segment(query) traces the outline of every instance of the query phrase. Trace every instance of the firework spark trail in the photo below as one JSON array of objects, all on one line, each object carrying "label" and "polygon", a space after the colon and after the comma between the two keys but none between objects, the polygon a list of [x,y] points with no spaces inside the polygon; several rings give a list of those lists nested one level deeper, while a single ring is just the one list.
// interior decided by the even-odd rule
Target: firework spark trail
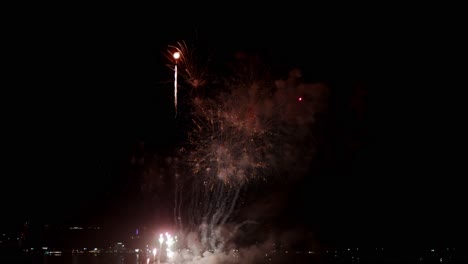
[{"label": "firework spark trail", "polygon": [[182,201],[184,189],[183,190],[183,185],[179,184],[179,175],[177,170],[176,168],[174,183],[175,188],[174,197],[174,221],[177,230],[183,230],[183,223],[181,217]]},{"label": "firework spark trail", "polygon": [[[177,206],[177,210],[176,214],[177,218],[177,226],[178,230],[183,230],[184,228],[181,216],[182,203],[180,201]],[[184,185],[181,185],[179,193],[179,198],[177,199],[181,201],[183,197],[183,191],[184,193],[183,186]],[[177,193],[176,194],[177,196]]]},{"label": "firework spark trail", "polygon": [[[196,199],[193,199],[194,202],[190,205],[190,208],[197,208],[197,210],[191,210],[192,213],[196,213],[195,218],[190,222],[195,223],[204,223],[201,228],[202,242],[205,246],[209,246],[214,250],[213,244],[209,244],[207,243],[213,240],[210,240],[216,227],[226,221],[233,210],[234,206],[236,203],[237,198],[231,199],[233,189],[228,187],[223,184],[218,184],[213,191],[209,191],[196,196]],[[240,191],[240,190],[236,190],[236,197]],[[196,205],[202,202],[202,206]],[[222,215],[226,218],[221,219]],[[226,190],[228,188],[232,190]]]},{"label": "firework spark trail", "polygon": [[225,243],[218,233],[219,227],[227,223],[235,210],[242,192],[244,188],[237,188],[227,185],[222,181],[218,181],[210,187],[196,181],[192,181],[185,187],[182,183],[180,188],[186,188],[191,186],[190,195],[186,195],[178,204],[184,204],[183,209],[185,218],[180,214],[181,219],[185,219],[188,224],[184,227],[198,227],[201,238],[201,243],[206,250],[220,250]]},{"label": "firework spark trail", "polygon": [[177,116],[177,64],[175,65],[174,82],[174,100],[175,112],[175,116]]},{"label": "firework spark trail", "polygon": [[220,223],[218,224],[223,225],[224,225],[231,215],[237,202],[237,200],[239,197],[240,189],[236,189],[235,191],[234,198],[232,201],[228,211],[224,216],[224,217]]}]

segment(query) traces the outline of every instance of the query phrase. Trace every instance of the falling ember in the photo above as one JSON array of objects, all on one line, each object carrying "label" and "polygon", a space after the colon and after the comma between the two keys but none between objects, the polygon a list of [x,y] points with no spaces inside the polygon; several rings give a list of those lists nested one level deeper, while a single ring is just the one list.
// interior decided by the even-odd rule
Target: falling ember
[{"label": "falling ember", "polygon": [[300,97],[299,96],[298,101],[302,101],[302,97]]}]

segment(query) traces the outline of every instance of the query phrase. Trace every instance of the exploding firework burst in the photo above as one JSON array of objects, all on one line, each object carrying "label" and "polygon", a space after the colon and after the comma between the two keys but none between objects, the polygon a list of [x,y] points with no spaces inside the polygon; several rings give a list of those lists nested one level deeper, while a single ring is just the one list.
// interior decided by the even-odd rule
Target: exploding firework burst
[{"label": "exploding firework burst", "polygon": [[220,180],[229,185],[238,186],[255,179],[266,179],[260,172],[271,165],[268,159],[273,147],[272,142],[269,142],[271,131],[267,126],[267,122],[263,122],[262,117],[255,113],[254,102],[243,104],[243,100],[249,100],[249,98],[230,97],[234,94],[224,94],[217,100],[196,100],[196,116],[193,120],[195,127],[189,138],[193,148],[189,156],[189,161],[192,168],[192,175],[202,180],[206,185],[211,186],[214,181]]}]

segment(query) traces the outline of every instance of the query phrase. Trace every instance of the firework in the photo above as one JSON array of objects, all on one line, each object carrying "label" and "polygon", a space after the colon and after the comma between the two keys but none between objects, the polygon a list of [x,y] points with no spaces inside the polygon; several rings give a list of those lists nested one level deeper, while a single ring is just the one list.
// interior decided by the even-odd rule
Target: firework
[{"label": "firework", "polygon": [[199,88],[204,86],[207,82],[206,65],[201,63],[197,56],[196,57],[193,49],[189,49],[185,42],[177,42],[177,45],[170,45],[168,51],[164,54],[168,61],[173,62],[167,66],[172,70],[174,70],[174,101],[175,115],[177,118],[178,106],[178,75],[180,75],[185,82],[188,83],[191,89],[191,93],[195,90],[199,90]]},{"label": "firework", "polygon": [[[237,213],[241,205],[246,202],[246,194],[250,186],[271,182],[284,175],[299,175],[301,166],[309,162],[313,148],[313,141],[309,137],[316,109],[310,104],[308,87],[298,85],[297,79],[301,76],[294,72],[287,81],[275,82],[256,65],[249,64],[247,68],[243,66],[231,76],[220,78],[215,82],[223,86],[215,88],[219,92],[209,97],[194,97],[191,101],[191,112],[187,119],[191,121],[187,144],[179,152],[180,162],[175,170],[175,192],[174,221],[181,238],[187,246],[197,244],[191,249],[193,256],[199,256],[204,252],[224,252],[233,247],[231,243],[237,232],[246,225],[257,223],[249,219],[236,219]],[[210,86],[204,75],[193,66],[192,59],[193,55],[187,48],[186,43],[178,43],[179,47],[171,47],[181,53],[178,62],[180,72],[192,89],[203,85]],[[177,99],[177,64],[175,70],[175,99]]]},{"label": "firework", "polygon": [[[177,45],[170,45],[168,50],[166,52],[165,57],[171,62],[176,59],[180,69],[179,75],[183,78],[189,86],[194,89],[199,88],[205,86],[208,82],[208,78],[206,61],[202,61],[199,57],[196,56],[195,49],[190,49],[184,41],[180,42],[177,42]],[[174,58],[174,53],[179,53],[178,58]],[[172,69],[173,65],[169,64],[168,67]]]}]

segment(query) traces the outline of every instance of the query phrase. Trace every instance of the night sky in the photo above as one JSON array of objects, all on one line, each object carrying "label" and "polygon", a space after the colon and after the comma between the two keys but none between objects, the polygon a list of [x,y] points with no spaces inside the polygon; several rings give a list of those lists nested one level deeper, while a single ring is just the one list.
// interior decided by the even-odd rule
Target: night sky
[{"label": "night sky", "polygon": [[[95,223],[119,226],[119,217],[135,215],[129,222],[136,225],[145,224],[156,218],[153,211],[140,208],[150,208],[151,200],[145,200],[137,190],[140,183],[130,167],[132,156],[142,154],[165,156],[180,141],[178,120],[174,118],[172,88],[173,75],[163,55],[169,46],[182,41],[221,62],[232,59],[238,51],[259,55],[274,68],[276,75],[285,76],[292,67],[301,67],[306,82],[325,82],[331,89],[329,121],[323,127],[323,143],[313,171],[298,184],[290,187],[289,206],[282,213],[285,222],[295,222],[317,233],[320,238],[331,241],[390,242],[459,243],[467,233],[462,209],[466,195],[458,168],[458,158],[452,158],[453,137],[447,132],[450,121],[435,106],[446,109],[443,97],[427,96],[448,82],[439,70],[425,63],[431,60],[422,54],[414,29],[422,35],[425,27],[406,28],[376,15],[346,17],[343,22],[337,22],[338,13],[313,16],[306,13],[295,16],[290,13],[260,16],[254,12],[240,20],[235,14],[242,14],[242,8],[230,16],[196,14],[169,19],[136,18],[117,15],[69,18],[63,16],[14,22],[9,29],[6,48],[2,49],[4,58],[2,101],[2,179],[1,188],[2,226],[5,230],[26,220],[59,223]],[[354,102],[361,113],[358,119],[349,105]],[[146,207],[131,206],[137,201],[144,201]],[[427,87],[425,93],[418,87]]]}]

